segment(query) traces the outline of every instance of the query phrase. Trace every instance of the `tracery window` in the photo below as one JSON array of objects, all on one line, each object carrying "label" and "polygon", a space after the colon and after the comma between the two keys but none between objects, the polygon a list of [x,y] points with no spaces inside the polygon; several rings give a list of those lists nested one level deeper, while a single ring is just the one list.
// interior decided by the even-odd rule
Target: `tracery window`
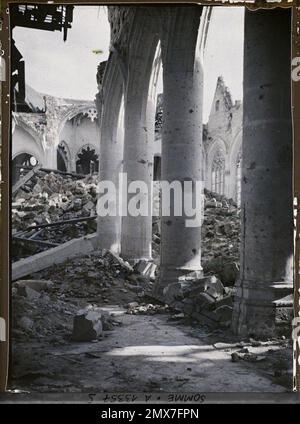
[{"label": "tracery window", "polygon": [[238,206],[240,206],[241,202],[241,183],[242,165],[242,159],[241,150],[240,150],[237,156],[236,165],[236,201]]},{"label": "tracery window", "polygon": [[213,192],[220,194],[224,194],[224,190],[225,170],[225,159],[223,153],[219,150],[216,151],[212,164],[211,186]]},{"label": "tracery window", "polygon": [[80,151],[77,156],[76,167],[76,172],[79,174],[86,174],[84,175],[96,173],[99,171],[99,159],[94,147],[89,145],[84,147],[80,150]]}]

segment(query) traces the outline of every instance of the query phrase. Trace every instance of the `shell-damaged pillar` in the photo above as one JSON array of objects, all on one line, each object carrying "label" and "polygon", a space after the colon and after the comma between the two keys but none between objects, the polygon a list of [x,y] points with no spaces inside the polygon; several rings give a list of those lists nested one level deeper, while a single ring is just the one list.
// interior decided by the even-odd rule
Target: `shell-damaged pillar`
[{"label": "shell-damaged pillar", "polygon": [[239,334],[272,335],[275,330],[275,324],[283,313],[283,302],[278,301],[292,291],[293,271],[293,216],[292,183],[292,132],[291,109],[291,42],[290,11],[281,9],[251,12],[245,11],[244,83],[243,151],[241,216],[242,220],[241,267],[234,307],[233,324],[234,331]]},{"label": "shell-damaged pillar", "polygon": [[[193,271],[201,273],[201,227],[199,223],[191,226],[190,216],[186,212],[184,194],[190,190],[183,185],[188,182],[194,198],[202,194],[202,134],[202,66],[196,59],[196,47],[202,7],[198,6],[185,7],[160,7],[162,29],[161,40],[161,46],[163,69],[163,82],[164,90],[163,95],[164,109],[163,113],[162,158],[161,180],[182,189],[182,205],[178,203],[175,192],[171,189],[169,198],[164,196],[167,192],[162,189],[161,248],[161,255],[160,278],[156,285],[154,292],[157,296],[161,296],[164,288],[170,283],[176,282],[178,277]],[[168,202],[170,207],[168,212]]]},{"label": "shell-damaged pillar", "polygon": [[97,99],[98,114],[101,118],[99,172],[101,182],[108,181],[113,188],[112,202],[115,204],[111,205],[114,213],[101,216],[98,207],[98,226],[97,230],[98,236],[98,246],[103,249],[110,249],[116,253],[120,253],[121,222],[121,217],[118,206],[120,193],[119,175],[122,171],[123,149],[123,139],[118,130],[119,115],[123,91],[124,79],[120,70],[120,66],[116,53],[111,53],[105,69],[103,80]]},{"label": "shell-damaged pillar", "polygon": [[142,259],[151,259],[152,221],[152,196],[153,164],[153,150],[155,119],[155,108],[149,106],[149,84],[158,40],[157,25],[155,19],[151,14],[151,8],[143,7],[137,7],[128,49],[127,70],[127,83],[124,96],[124,161],[123,170],[125,182],[123,182],[123,200],[127,199],[122,203],[126,208],[126,212],[123,211],[122,224],[121,249],[122,257],[132,262]]}]

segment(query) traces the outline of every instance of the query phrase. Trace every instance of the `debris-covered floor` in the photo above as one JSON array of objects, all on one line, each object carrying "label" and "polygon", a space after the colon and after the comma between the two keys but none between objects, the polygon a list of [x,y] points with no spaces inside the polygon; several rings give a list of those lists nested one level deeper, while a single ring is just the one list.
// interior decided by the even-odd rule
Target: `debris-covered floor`
[{"label": "debris-covered floor", "polygon": [[[290,342],[284,339],[259,341],[250,339],[246,340],[235,339],[228,329],[211,329],[164,305],[156,303],[148,297],[149,281],[121,260],[107,252],[103,255],[97,251],[90,255],[81,257],[30,276],[32,281],[13,283],[13,372],[11,388],[35,392],[51,392],[132,391],[153,392],[166,391],[171,392],[228,391],[278,392],[290,390],[292,379],[292,348]],[[91,335],[80,321],[74,333],[73,318],[88,305],[93,314],[97,336]],[[87,333],[87,341],[83,341]]]},{"label": "debris-covered floor", "polygon": [[[152,299],[153,286],[159,267],[160,227],[158,218],[153,219],[153,263],[142,261],[133,268],[119,257],[108,251],[96,251],[51,267],[13,283],[12,296],[13,359],[11,388],[38,392],[87,391],[168,391],[181,392],[214,391],[286,391],[292,388],[292,345],[286,338],[270,340],[236,339],[230,332],[235,282],[239,269],[240,212],[235,203],[219,195],[205,191],[204,220],[202,227],[202,262],[205,278],[189,275],[179,285],[171,286],[166,296],[176,300],[167,306]],[[96,230],[96,192],[97,176],[79,177],[38,170],[15,192],[12,210],[13,238],[13,260],[16,261]],[[159,197],[159,186],[156,186],[156,204]]]}]

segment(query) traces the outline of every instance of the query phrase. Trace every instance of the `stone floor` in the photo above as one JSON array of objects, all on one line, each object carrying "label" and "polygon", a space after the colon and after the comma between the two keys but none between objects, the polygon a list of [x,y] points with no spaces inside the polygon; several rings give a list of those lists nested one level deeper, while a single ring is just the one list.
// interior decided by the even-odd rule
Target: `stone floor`
[{"label": "stone floor", "polygon": [[280,368],[283,356],[292,358],[290,349],[286,347],[286,341],[266,342],[257,347],[248,346],[248,350],[262,355],[262,361],[252,363],[242,360],[232,363],[231,356],[232,352],[239,351],[243,346],[236,347],[237,340],[229,342],[226,334],[216,332],[209,334],[207,330],[191,326],[176,320],[169,314],[145,315],[128,315],[121,307],[112,305],[104,307],[114,314],[116,320],[122,323],[113,330],[105,333],[105,337],[97,342],[81,343],[71,342],[63,346],[52,346],[35,343],[18,343],[17,362],[22,361],[22,373],[16,365],[16,374],[11,385],[12,389],[28,390],[32,392],[189,392],[286,392],[290,382],[274,381],[274,369]]}]

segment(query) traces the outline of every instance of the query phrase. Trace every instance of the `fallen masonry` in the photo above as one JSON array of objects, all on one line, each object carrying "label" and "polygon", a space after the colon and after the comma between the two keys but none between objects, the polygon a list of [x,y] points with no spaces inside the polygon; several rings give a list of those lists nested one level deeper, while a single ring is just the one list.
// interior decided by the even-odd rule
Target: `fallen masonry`
[{"label": "fallen masonry", "polygon": [[[221,355],[224,371],[218,370],[220,382],[237,371],[235,382],[240,385],[239,374],[258,375],[259,381],[265,381],[264,389],[284,391],[291,384],[291,372],[290,365],[291,346],[288,339],[272,339],[268,341],[234,338],[226,327],[213,329],[195,319],[188,313],[180,312],[169,304],[157,302],[149,296],[152,285],[151,279],[143,274],[144,265],[133,267],[121,258],[108,251],[95,251],[47,268],[13,283],[13,369],[12,388],[40,392],[59,391],[66,392],[99,390],[124,391],[135,388],[145,391],[191,390],[197,383],[199,390],[203,382],[195,368],[208,361],[206,357],[194,359],[192,353],[201,352],[201,343],[205,342],[211,358]],[[192,293],[205,294],[217,302],[226,297],[226,289],[215,276],[197,279],[188,289],[188,281],[182,281],[182,286],[174,291],[177,303],[192,298]],[[145,361],[145,354],[158,359],[160,355],[171,363],[162,368],[160,361]],[[190,352],[184,369],[182,361],[182,348]],[[249,388],[253,391],[257,390],[255,377]],[[178,357],[173,355],[176,348]],[[176,343],[173,335],[176,330]],[[273,364],[276,372],[271,371]]]},{"label": "fallen masonry", "polygon": [[[35,390],[55,390],[61,384],[65,391],[74,390],[74,384],[64,385],[56,381],[52,374],[42,377],[44,368],[55,358],[62,367],[68,362],[78,370],[84,364],[73,355],[63,355],[63,351],[72,347],[84,352],[84,358],[103,360],[103,354],[99,349],[83,351],[87,345],[105,344],[119,328],[127,324],[127,319],[147,319],[157,333],[160,327],[150,321],[154,319],[166,319],[170,325],[183,325],[196,329],[206,329],[207,333],[216,332],[217,341],[225,337],[232,343],[233,337],[231,330],[234,297],[236,293],[234,285],[239,273],[240,210],[232,200],[205,190],[204,217],[202,228],[202,257],[203,273],[193,272],[184,275],[164,289],[163,297],[158,299],[153,290],[160,273],[160,264],[161,224],[159,218],[153,217],[152,245],[153,249],[153,260],[142,259],[131,264],[110,250],[97,248],[96,219],[96,177],[78,178],[38,170],[16,193],[13,206],[13,224],[15,237],[32,239],[32,244],[27,240],[14,240],[15,260],[12,267],[13,289],[13,328],[15,368],[14,385]],[[214,343],[214,349],[228,353],[227,361],[233,364],[259,367],[276,359],[282,348],[284,353],[273,378],[285,387],[290,385],[290,369],[284,365],[289,354],[290,342],[274,340],[275,348],[266,346],[262,340],[241,340],[232,346],[227,342]],[[33,365],[28,355],[29,343],[37,344],[38,356],[46,348],[50,353]],[[281,299],[280,305],[285,312],[286,304],[290,304],[290,297]],[[283,321],[288,322],[290,318],[282,313]],[[290,327],[283,327],[282,334],[286,334]],[[26,356],[25,368],[20,356]],[[155,384],[151,383],[148,390],[155,388]],[[182,380],[176,380],[176,385],[182,384]],[[58,243],[56,247],[50,247],[51,243]],[[118,375],[119,371],[115,368],[114,373]]]},{"label": "fallen masonry", "polygon": [[[35,254],[49,248],[45,243],[55,243],[60,244],[78,237],[92,233],[96,231],[96,223],[95,216],[97,196],[96,189],[98,180],[96,176],[89,176],[79,179],[76,175],[48,172],[38,169],[33,175],[30,180],[17,189],[13,197],[12,208],[12,226],[13,244],[12,249],[13,261]],[[57,226],[50,225],[56,222]]]},{"label": "fallen masonry", "polygon": [[230,327],[233,308],[233,290],[229,288],[224,288],[220,280],[214,276],[210,276],[198,278],[193,275],[189,275],[185,277],[181,277],[179,282],[169,284],[164,290],[164,297],[167,303],[175,309],[181,311],[192,318],[203,324],[210,326],[215,326]]}]

